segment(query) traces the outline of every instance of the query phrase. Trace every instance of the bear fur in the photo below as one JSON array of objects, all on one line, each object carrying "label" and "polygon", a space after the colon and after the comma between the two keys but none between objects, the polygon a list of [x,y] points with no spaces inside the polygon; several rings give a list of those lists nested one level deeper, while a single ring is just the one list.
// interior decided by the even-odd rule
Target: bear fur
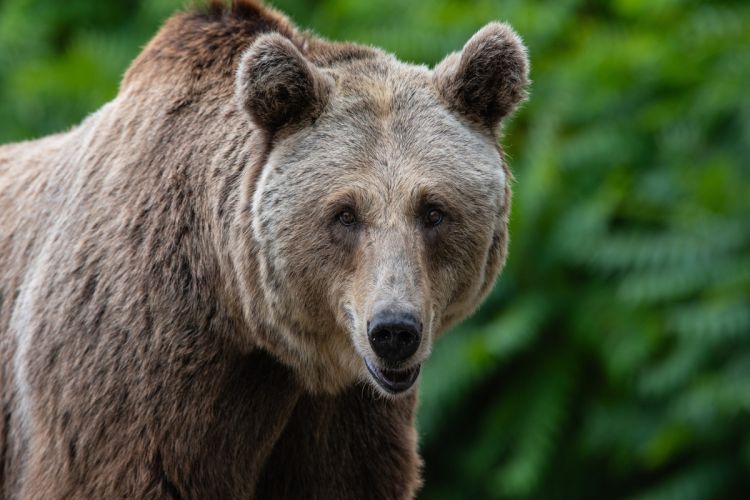
[{"label": "bear fur", "polygon": [[[252,0],[236,0],[227,6],[218,2],[171,17],[130,67],[115,99],[68,132],[0,148],[0,498],[214,498],[411,499],[420,487],[420,462],[414,425],[416,390],[386,391],[377,377],[416,376],[436,337],[477,308],[505,261],[511,178],[496,138],[501,123],[525,97],[529,69],[524,46],[508,26],[492,22],[434,69],[404,64],[378,49],[328,41],[298,30],[282,15]],[[367,338],[370,319],[379,309],[399,307],[419,318],[419,346],[404,366],[390,366],[374,355]]]}]

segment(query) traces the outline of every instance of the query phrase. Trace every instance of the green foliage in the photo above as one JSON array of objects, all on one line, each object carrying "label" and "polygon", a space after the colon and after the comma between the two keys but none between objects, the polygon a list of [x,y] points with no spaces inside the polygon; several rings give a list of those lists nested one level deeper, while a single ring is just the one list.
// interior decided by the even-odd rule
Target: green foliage
[{"label": "green foliage", "polygon": [[[750,91],[750,5],[741,1],[640,0],[480,1],[436,0],[428,2],[337,0],[279,0],[274,3],[303,25],[331,38],[356,40],[385,47],[405,59],[430,65],[457,48],[487,20],[509,20],[529,44],[534,82],[531,100],[507,128],[505,142],[516,178],[509,264],[490,298],[472,319],[440,340],[425,370],[419,424],[426,467],[425,499],[484,498],[556,498],[709,499],[734,497],[750,489]],[[82,118],[114,95],[120,75],[160,22],[183,2],[179,0],[96,2],[90,1],[5,0],[0,6],[0,141],[16,140],[58,131]]]}]

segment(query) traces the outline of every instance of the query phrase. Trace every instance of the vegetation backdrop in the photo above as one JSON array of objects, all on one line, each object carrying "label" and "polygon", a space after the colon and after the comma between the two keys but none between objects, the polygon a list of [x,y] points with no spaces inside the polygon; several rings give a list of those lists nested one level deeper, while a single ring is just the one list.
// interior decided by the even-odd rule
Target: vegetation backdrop
[{"label": "vegetation backdrop", "polygon": [[[507,128],[505,141],[516,178],[510,260],[488,303],[466,324],[441,340],[424,373],[419,428],[427,472],[423,499],[487,498],[554,499],[617,498],[694,500],[741,497],[750,491],[750,7],[747,1],[635,0],[498,0],[458,1],[274,0],[276,6],[324,36],[380,45],[409,61],[432,64],[459,47],[484,23],[497,19],[510,21],[528,44],[532,61],[533,97]],[[69,127],[113,97],[124,69],[165,18],[183,4],[182,0],[0,0],[0,143],[36,137]]]}]

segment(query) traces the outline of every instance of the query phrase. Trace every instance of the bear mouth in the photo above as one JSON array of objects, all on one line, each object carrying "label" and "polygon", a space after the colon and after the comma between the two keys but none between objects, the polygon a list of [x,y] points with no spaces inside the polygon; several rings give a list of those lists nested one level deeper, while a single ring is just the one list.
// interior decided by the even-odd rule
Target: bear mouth
[{"label": "bear mouth", "polygon": [[405,392],[413,386],[419,376],[421,365],[419,364],[407,369],[388,369],[380,368],[374,363],[365,357],[365,364],[370,374],[380,387],[389,393],[394,394],[399,394]]}]

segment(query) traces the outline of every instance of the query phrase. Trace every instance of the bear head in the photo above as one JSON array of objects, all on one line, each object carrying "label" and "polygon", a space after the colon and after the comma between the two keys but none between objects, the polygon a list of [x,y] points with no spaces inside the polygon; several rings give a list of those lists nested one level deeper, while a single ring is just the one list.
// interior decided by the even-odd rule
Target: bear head
[{"label": "bear head", "polygon": [[390,396],[409,393],[436,337],[473,311],[489,291],[505,259],[511,178],[496,137],[501,124],[526,97],[528,66],[526,50],[518,36],[506,24],[490,23],[474,35],[460,52],[451,54],[433,69],[406,64],[385,53],[368,48],[375,56],[327,63],[280,33],[261,34],[243,56],[237,72],[236,96],[251,124],[266,135],[271,145],[252,192],[246,194],[252,213],[252,232],[263,295],[274,332],[283,337],[287,359],[292,359],[311,389],[332,392],[358,380],[365,380],[382,393]]}]

